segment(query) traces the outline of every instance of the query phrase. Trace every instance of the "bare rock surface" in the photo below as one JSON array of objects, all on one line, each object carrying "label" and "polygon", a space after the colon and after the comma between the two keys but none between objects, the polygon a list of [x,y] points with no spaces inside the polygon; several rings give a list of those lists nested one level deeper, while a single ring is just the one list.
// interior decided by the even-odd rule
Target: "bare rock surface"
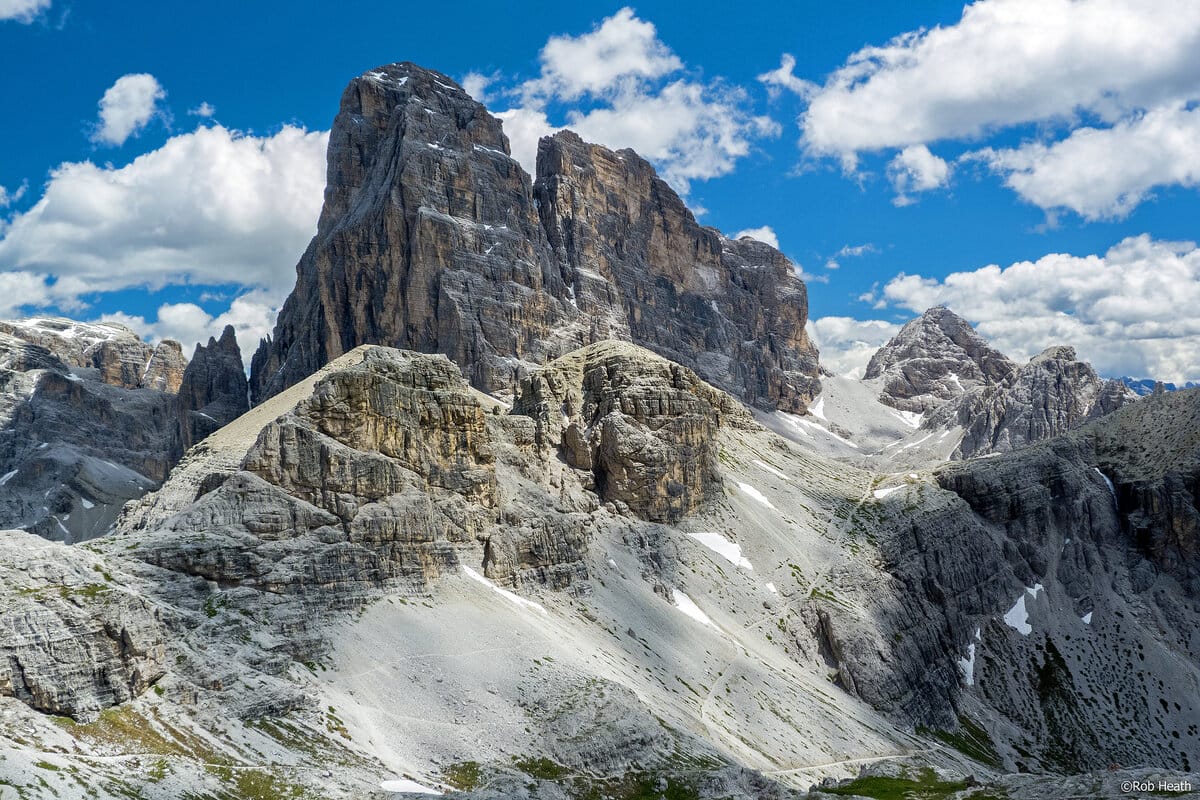
[{"label": "bare rock surface", "polygon": [[1136,398],[1119,380],[1102,380],[1090,365],[1079,360],[1073,348],[1058,346],[1049,348],[1014,371],[999,383],[969,392],[930,415],[926,426],[959,425],[965,430],[955,455],[960,458],[1011,450],[1026,444],[1059,436],[1091,420],[1105,415]]},{"label": "bare rock surface", "polygon": [[240,349],[232,326],[226,326],[220,338],[210,337],[207,345],[198,344],[194,354],[182,376],[178,389],[180,412],[180,442],[181,452],[249,410],[249,392]]},{"label": "bare rock surface", "polygon": [[13,697],[42,712],[84,720],[94,720],[102,709],[133,699],[166,673],[164,631],[153,605],[125,583],[127,576],[114,577],[101,559],[86,550],[64,546],[21,531],[0,531],[0,694]]},{"label": "bare rock surface", "polygon": [[[177,420],[175,395],[153,388],[128,388],[120,374],[134,362],[119,359],[103,369],[92,365],[106,350],[100,337],[110,332],[105,328],[80,324],[76,329],[54,320],[5,324],[22,336],[0,332],[0,526],[22,528],[55,540],[76,542],[103,534],[114,521],[123,503],[144,493],[164,479],[174,460]],[[159,353],[175,351],[166,342],[156,351],[134,348],[126,339],[142,345],[129,331],[114,333],[120,347],[139,354],[138,379],[157,384],[154,368]]]},{"label": "bare rock surface", "polygon": [[625,338],[693,368],[699,375],[751,404],[798,411],[817,390],[816,350],[806,336],[807,295],[791,264],[772,247],[749,240],[734,242],[698,224],[675,193],[635,153],[614,153],[564,133],[542,143],[537,185],[512,158],[500,122],[445,76],[404,62],[379,68],[352,80],[345,92],[330,138],[326,198],[317,233],[297,267],[297,286],[281,310],[274,334],[254,355],[251,382],[252,399],[258,403],[362,343],[446,354],[478,389],[510,395],[530,369],[594,341]]},{"label": "bare rock surface", "polygon": [[996,384],[1008,376],[1017,366],[1012,360],[989,345],[967,321],[944,306],[937,306],[906,324],[894,338],[876,352],[867,366],[863,381],[878,383],[880,400],[899,409],[920,413],[927,412],[978,387]]}]

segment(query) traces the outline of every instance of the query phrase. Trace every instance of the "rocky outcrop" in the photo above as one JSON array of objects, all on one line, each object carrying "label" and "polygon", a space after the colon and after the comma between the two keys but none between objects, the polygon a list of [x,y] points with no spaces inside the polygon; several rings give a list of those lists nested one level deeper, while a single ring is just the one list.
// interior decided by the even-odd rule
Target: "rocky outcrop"
[{"label": "rocky outcrop", "polygon": [[755,426],[749,414],[729,396],[703,383],[692,371],[627,344],[605,341],[556,360],[523,381],[512,413],[534,418],[538,445],[562,459],[571,467],[591,473],[594,489],[601,498],[644,519],[661,522],[677,521],[714,497],[722,496],[715,439],[721,425]]},{"label": "rocky outcrop", "polygon": [[249,410],[248,387],[240,349],[232,326],[226,326],[219,340],[211,336],[207,345],[197,344],[194,354],[183,374],[178,393],[180,410],[180,436],[182,449],[186,450],[211,433]]},{"label": "rocky outcrop", "polygon": [[135,591],[129,591],[97,556],[84,550],[57,545],[21,531],[0,531],[0,694],[16,698],[42,712],[88,721],[95,718],[102,709],[125,702],[143,692],[166,672],[163,628],[152,605]]},{"label": "rocky outcrop", "polygon": [[149,388],[172,394],[178,391],[186,364],[180,344],[173,340],[164,340],[157,346],[148,345],[133,331],[123,325],[107,322],[83,323],[63,318],[33,318],[19,321],[0,321],[0,332],[42,347],[56,355],[66,365],[96,371],[84,375],[109,385],[127,389]]},{"label": "rocky outcrop", "polygon": [[174,395],[153,389],[132,389],[111,385],[96,367],[75,365],[66,358],[80,356],[68,347],[61,355],[29,340],[43,335],[52,343],[72,340],[53,334],[29,334],[21,322],[9,325],[26,331],[27,339],[0,334],[0,526],[20,527],[52,539],[75,542],[101,535],[110,527],[123,503],[144,493],[164,478],[173,462],[178,423]]},{"label": "rocky outcrop", "polygon": [[330,137],[326,199],[316,235],[297,267],[297,286],[282,308],[273,337],[261,344],[252,363],[251,394],[257,404],[360,344],[373,343],[447,355],[477,389],[509,395],[533,368],[584,345],[607,338],[627,339],[692,367],[703,378],[755,405],[797,411],[817,391],[816,351],[805,335],[807,297],[789,262],[773,248],[748,240],[733,242],[699,225],[677,196],[635,153],[613,153],[565,133],[543,143],[537,186],[510,156],[501,124],[446,76],[409,64],[393,64],[353,79],[344,94]]},{"label": "rocky outcrop", "polygon": [[1156,396],[1124,407],[1071,433],[998,456],[947,465],[934,474],[938,487],[892,505],[877,531],[886,580],[878,585],[885,598],[865,625],[836,605],[829,609],[825,627],[844,682],[875,706],[890,709],[920,725],[955,731],[956,740],[1016,769],[1042,768],[1065,773],[1146,762],[1188,770],[1196,760],[1200,704],[1193,700],[1200,681],[1196,648],[1200,619],[1194,602],[1200,581],[1194,565],[1200,516],[1200,391]]},{"label": "rocky outcrop", "polygon": [[1102,380],[1088,363],[1078,360],[1074,348],[1059,346],[1049,348],[996,384],[980,388],[943,407],[930,418],[930,424],[957,424],[965,430],[955,457],[968,458],[986,453],[1005,452],[1029,443],[1056,437],[1091,420],[1108,414],[1135,397],[1119,380]]},{"label": "rocky outcrop", "polygon": [[539,213],[558,263],[564,265],[571,299],[589,320],[589,341],[614,337],[630,340],[694,371],[754,407],[800,412],[819,390],[816,350],[804,331],[808,313],[807,293],[792,264],[775,248],[750,238],[732,240],[698,224],[690,210],[647,161],[629,149],[618,152],[587,142],[568,130],[540,141],[534,193]]},{"label": "rocky outcrop", "polygon": [[1018,365],[988,344],[967,321],[944,306],[937,306],[906,324],[896,336],[874,354],[866,369],[864,380],[877,385],[881,401],[898,409],[920,413],[930,411],[977,388],[997,384],[1006,378]]}]

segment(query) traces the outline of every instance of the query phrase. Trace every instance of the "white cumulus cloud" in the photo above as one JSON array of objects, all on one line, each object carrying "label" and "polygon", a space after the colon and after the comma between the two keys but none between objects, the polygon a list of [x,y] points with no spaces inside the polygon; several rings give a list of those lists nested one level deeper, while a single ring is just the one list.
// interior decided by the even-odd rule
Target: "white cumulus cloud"
[{"label": "white cumulus cloud", "polygon": [[531,173],[535,170],[537,140],[567,126],[587,140],[618,149],[631,148],[654,163],[668,182],[685,194],[693,180],[703,180],[730,173],[738,160],[749,154],[756,139],[778,135],[780,126],[768,117],[749,112],[745,90],[716,82],[701,82],[683,73],[686,65],[658,38],[654,24],[640,19],[626,7],[581,36],[554,36],[541,52],[539,76],[525,82],[514,92],[520,100],[515,106],[496,114],[504,123],[514,157]]},{"label": "white cumulus cloud", "polygon": [[788,91],[806,99],[811,98],[819,88],[815,83],[798,77],[795,73],[796,58],[787,52],[781,56],[781,65],[774,70],[763,73],[758,76],[758,80],[768,87],[768,91],[773,97],[777,97],[782,91]]},{"label": "white cumulus cloud", "polygon": [[1084,127],[1076,130],[1063,140],[1049,144],[1031,143],[1015,148],[982,150],[970,157],[987,162],[993,170],[1004,175],[1006,184],[1025,200],[1046,210],[1068,209],[1089,220],[1124,217],[1149,196],[1154,187],[1176,185],[1192,188],[1200,185],[1200,110],[1173,103],[1105,128]]},{"label": "white cumulus cloud", "polygon": [[893,158],[888,167],[888,175],[895,192],[893,203],[898,206],[910,205],[914,201],[911,194],[930,191],[944,186],[948,183],[951,171],[950,165],[943,159],[935,155],[924,145],[909,145]]},{"label": "white cumulus cloud", "polygon": [[186,356],[191,357],[196,344],[206,343],[210,337],[219,337],[226,325],[232,325],[236,332],[244,363],[247,367],[260,339],[271,333],[279,305],[277,298],[268,292],[256,290],[234,299],[227,310],[215,316],[211,315],[198,305],[191,303],[165,304],[159,307],[153,320],[121,313],[102,315],[101,320],[121,323],[129,327],[145,338],[155,342],[168,337],[181,342]]},{"label": "white cumulus cloud", "polygon": [[652,23],[639,19],[631,8],[625,7],[604,20],[589,33],[574,37],[568,35],[554,36],[549,39],[540,54],[541,74],[538,78],[525,83],[521,90],[527,105],[536,105],[552,98],[573,100],[585,95],[602,96],[633,81],[658,78],[681,69],[684,63],[657,37],[656,28]]},{"label": "white cumulus cloud", "polygon": [[1103,374],[1112,376],[1129,375],[1181,382],[1200,378],[1200,318],[1189,311],[1200,306],[1200,250],[1195,243],[1159,241],[1145,235],[1126,238],[1101,255],[1078,256],[1056,253],[1002,267],[994,264],[971,271],[953,273],[942,279],[900,274],[882,287],[881,302],[917,313],[943,303],[976,324],[978,331],[1002,351],[1018,359],[1028,359],[1050,345],[1071,344]]},{"label": "white cumulus cloud", "polygon": [[99,121],[92,134],[92,141],[105,145],[119,146],[143,129],[158,110],[158,103],[167,95],[155,76],[145,73],[123,75],[106,91],[99,102]]},{"label": "white cumulus cloud", "polygon": [[27,24],[31,22],[43,11],[49,8],[52,0],[0,0],[0,21],[11,20]]},{"label": "white cumulus cloud", "polygon": [[836,374],[854,378],[861,378],[872,355],[899,331],[901,325],[881,320],[861,320],[840,316],[828,316],[810,320],[808,324],[808,333],[820,351],[820,360],[823,366]]},{"label": "white cumulus cloud", "polygon": [[188,111],[188,115],[197,116],[203,118],[210,118],[214,116],[216,112],[215,107],[206,101],[202,101],[198,106],[193,108]]},{"label": "white cumulus cloud", "polygon": [[770,245],[776,249],[780,248],[779,241],[776,233],[771,226],[762,226],[755,228],[746,229],[736,232],[731,238],[736,240],[746,236]]},{"label": "white cumulus cloud", "polygon": [[759,77],[770,89],[795,91],[808,103],[800,118],[801,143],[807,156],[836,158],[848,174],[860,174],[860,155],[881,153],[892,159],[887,174],[895,186],[897,205],[909,204],[923,187],[943,185],[951,166],[929,152],[931,143],[975,143],[1011,130],[1036,131],[1036,138],[1019,147],[983,148],[964,157],[988,163],[1024,199],[1053,215],[1066,208],[1088,219],[1123,217],[1157,186],[1196,186],[1193,111],[1200,98],[1200,4],[1190,0],[977,0],[966,5],[956,23],[902,33],[882,45],[867,46],[855,52],[817,88],[794,74],[794,61],[785,56],[780,68]]},{"label": "white cumulus cloud", "polygon": [[[119,167],[82,162],[65,163],[52,171],[41,198],[25,212],[16,214],[0,234],[0,280],[19,283],[27,289],[20,297],[29,305],[77,306],[82,295],[142,286],[156,288],[171,284],[237,284],[265,289],[281,297],[294,283],[294,265],[315,230],[323,196],[325,151],[329,134],[286,126],[272,136],[252,136],[214,125],[170,138],[163,146]],[[0,298],[13,298],[12,293],[0,291]]]},{"label": "white cumulus cloud", "polygon": [[1194,91],[1200,78],[1200,5],[1192,0],[979,0],[965,7],[961,19],[954,25],[904,33],[885,45],[864,48],[850,56],[813,97],[801,121],[805,143],[820,153],[842,154],[896,148],[942,140],[977,137],[995,129],[1028,122],[1071,117],[1083,109],[1111,119],[1136,108],[1146,108]]}]

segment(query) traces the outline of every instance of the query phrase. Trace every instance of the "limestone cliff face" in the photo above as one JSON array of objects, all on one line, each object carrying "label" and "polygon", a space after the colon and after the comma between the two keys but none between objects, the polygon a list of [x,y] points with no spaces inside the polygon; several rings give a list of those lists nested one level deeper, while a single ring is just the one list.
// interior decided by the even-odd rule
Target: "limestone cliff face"
[{"label": "limestone cliff face", "polygon": [[[82,341],[106,332],[86,325],[73,329],[45,320],[7,324],[23,333],[21,338],[0,332],[0,528],[20,527],[52,539],[74,542],[102,535],[113,522],[122,504],[162,481],[173,463],[177,437],[176,396],[156,388],[125,388],[119,372],[135,362],[120,360],[106,363],[120,368],[111,373],[90,365],[103,350],[96,341],[84,348]],[[153,372],[141,361],[136,378],[150,383]],[[145,357],[153,368],[157,356],[149,347],[138,351],[137,360]],[[35,341],[45,341],[55,346],[53,350]],[[174,352],[171,347],[161,347],[159,352]],[[129,332],[133,343],[142,344]]]},{"label": "limestone cliff face", "polygon": [[[919,724],[954,730],[964,719],[987,729],[998,760],[1026,770],[1036,761],[1055,771],[1099,770],[1109,764],[1156,763],[1187,770],[1195,761],[1200,717],[1200,670],[1196,665],[1200,620],[1195,601],[1200,585],[1195,556],[1200,538],[1200,463],[1200,391],[1149,398],[1126,406],[1064,435],[990,458],[951,463],[935,472],[936,487],[923,487],[888,508],[879,552],[887,577],[877,584],[884,601],[864,628],[856,616],[831,607],[825,626],[844,683],[877,707],[889,708]],[[872,639],[879,629],[892,635]]]},{"label": "limestone cliff face", "polygon": [[541,217],[558,262],[564,264],[574,303],[591,319],[590,339],[626,338],[696,372],[752,406],[801,412],[818,390],[816,350],[804,332],[808,313],[807,292],[791,264],[777,249],[748,238],[733,241],[699,224],[678,195],[657,175],[651,165],[631,150],[614,151],[584,141],[568,130],[540,141],[535,195]]},{"label": "limestone cliff face", "polygon": [[1089,364],[1078,359],[1073,348],[1058,346],[1049,348],[996,384],[970,392],[936,412],[931,419],[960,425],[966,430],[955,455],[961,459],[993,452],[1005,452],[1026,444],[1059,436],[1089,421],[1110,413],[1134,397],[1120,381],[1101,379]]},{"label": "limestone cliff face", "polygon": [[627,339],[694,368],[701,377],[753,404],[799,411],[816,390],[816,351],[803,332],[808,309],[805,290],[785,258],[771,247],[746,240],[734,243],[697,224],[678,197],[638,156],[587,145],[567,133],[543,143],[537,186],[512,158],[500,122],[444,75],[409,64],[393,64],[354,78],[346,90],[331,134],[325,204],[316,235],[297,267],[297,286],[281,310],[274,335],[254,355],[251,383],[253,401],[259,403],[361,343],[373,343],[447,355],[477,388],[511,395],[530,369],[584,345],[607,338]]},{"label": "limestone cliff face", "polygon": [[297,267],[297,286],[281,310],[273,339],[259,348],[252,369],[252,396],[257,404],[358,345],[369,342],[446,355],[462,367],[473,384],[489,390],[512,386],[519,365],[544,361],[579,343],[579,336],[560,330],[579,314],[561,299],[567,294],[556,266],[551,265],[526,175],[512,158],[499,121],[463,92],[449,77],[408,64],[395,64],[353,79],[344,94],[330,138],[326,198],[316,235]]},{"label": "limestone cliff face", "polygon": [[922,413],[938,408],[976,388],[999,383],[1017,368],[1017,364],[989,345],[967,321],[944,306],[937,306],[906,324],[896,336],[873,355],[866,369],[864,380],[878,385],[880,401],[899,409]]},{"label": "limestone cliff face", "polygon": [[241,354],[233,327],[227,325],[219,339],[210,337],[207,345],[197,345],[195,352],[182,377],[178,392],[180,411],[180,436],[182,449],[186,450],[217,429],[249,410],[248,389]]},{"label": "limestone cliff face", "polygon": [[0,694],[16,698],[42,712],[85,720],[94,719],[101,709],[136,698],[165,673],[164,630],[151,603],[121,583],[126,576],[113,576],[94,553],[58,545],[20,531],[0,531]]},{"label": "limestone cliff face", "polygon": [[594,490],[600,497],[649,521],[675,522],[713,498],[721,496],[715,437],[721,425],[753,425],[750,415],[727,395],[705,384],[690,370],[624,343],[601,342],[556,360],[523,381],[513,413],[535,419],[539,446],[561,457],[572,467],[592,473]]}]

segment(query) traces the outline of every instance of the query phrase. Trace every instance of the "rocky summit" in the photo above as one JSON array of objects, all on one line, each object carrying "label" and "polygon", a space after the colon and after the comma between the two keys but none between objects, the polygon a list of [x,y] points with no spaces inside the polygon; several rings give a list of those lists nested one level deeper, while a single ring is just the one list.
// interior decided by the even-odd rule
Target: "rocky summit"
[{"label": "rocky summit", "polygon": [[219,339],[210,337],[207,345],[198,344],[178,386],[180,422],[180,453],[249,410],[249,392],[240,349],[232,326],[226,326]]},{"label": "rocky summit", "polygon": [[500,122],[445,75],[405,63],[378,68],[350,81],[330,135],[326,196],[317,233],[297,266],[297,285],[280,312],[274,335],[254,353],[251,395],[259,403],[362,343],[447,354],[481,391],[510,395],[530,369],[587,344],[608,339],[631,341],[684,365],[748,404],[800,412],[819,389],[816,350],[806,335],[807,294],[791,263],[772,247],[749,239],[735,241],[699,224],[674,191],[633,151],[612,152],[565,131],[541,142],[536,182],[513,160]]},{"label": "rocky summit", "polygon": [[864,380],[878,385],[880,401],[897,408],[918,413],[929,411],[978,387],[996,384],[1005,378],[1016,368],[1016,364],[977,334],[970,323],[943,305],[928,310],[918,318],[907,323],[896,336],[873,355],[865,371]]}]

